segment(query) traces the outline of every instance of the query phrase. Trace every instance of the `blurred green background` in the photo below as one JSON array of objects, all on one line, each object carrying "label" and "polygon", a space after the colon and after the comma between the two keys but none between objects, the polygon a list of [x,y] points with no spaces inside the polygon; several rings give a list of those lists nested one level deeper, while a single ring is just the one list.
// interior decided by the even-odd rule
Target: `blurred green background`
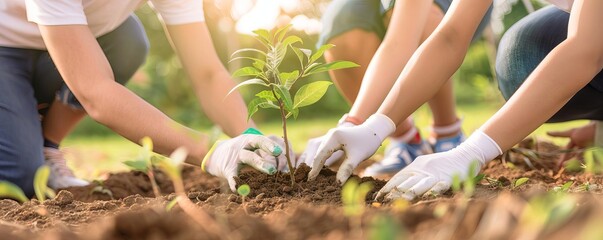
[{"label": "blurred green background", "polygon": [[[292,33],[302,37],[306,48],[315,49],[320,16],[329,1],[321,0],[205,0],[205,15],[217,52],[224,63],[231,71],[240,67],[240,63],[228,64],[230,53],[244,47],[261,48],[250,36],[241,32],[250,31],[260,19],[254,19],[252,13],[268,15],[261,12],[267,8],[274,12],[272,21],[278,24],[295,23],[299,24]],[[165,113],[179,122],[202,131],[209,132],[213,125],[201,111],[187,78],[165,35],[155,12],[148,6],[143,6],[137,13],[144,25],[151,44],[150,53],[145,65],[128,85],[130,89]],[[462,66],[454,77],[458,111],[464,118],[463,127],[466,133],[470,133],[484,122],[503,104],[493,72],[493,63],[497,41],[505,30],[528,13],[528,9],[523,1],[497,1],[492,22],[492,31],[488,32],[479,40],[473,44]],[[63,148],[79,176],[89,179],[96,178],[107,172],[126,169],[121,163],[138,155],[138,147],[117,135],[105,127],[87,118],[82,122],[63,144]],[[289,122],[289,130],[296,152],[302,152],[308,138],[320,136],[335,125],[339,117],[348,111],[349,107],[335,88],[331,87],[324,98],[316,104],[301,110],[299,119]],[[277,111],[263,110],[254,115],[254,119],[264,133],[280,135],[280,118]],[[420,128],[425,129],[431,122],[431,114],[427,108],[423,107],[415,113],[415,121]],[[534,133],[541,137],[546,129],[575,126],[583,122],[573,122],[560,125],[546,125]],[[250,99],[255,91],[244,87],[242,93],[245,99]],[[327,73],[313,77],[309,81],[330,79]],[[535,9],[544,6],[540,1],[526,1],[532,3]],[[282,65],[286,66],[287,62],[295,61],[294,56],[288,56]]]}]

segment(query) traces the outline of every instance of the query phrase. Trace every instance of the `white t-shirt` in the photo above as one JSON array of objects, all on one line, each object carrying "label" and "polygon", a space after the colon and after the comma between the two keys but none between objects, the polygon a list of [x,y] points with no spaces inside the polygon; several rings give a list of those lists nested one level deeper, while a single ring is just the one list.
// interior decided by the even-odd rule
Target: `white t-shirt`
[{"label": "white t-shirt", "polygon": [[[115,29],[121,24],[140,6],[147,2],[146,0],[0,0],[0,46],[35,49],[46,49],[37,25],[88,25],[94,35],[99,37]],[[172,25],[204,21],[203,8],[203,0],[151,0],[152,5],[166,24]]]}]

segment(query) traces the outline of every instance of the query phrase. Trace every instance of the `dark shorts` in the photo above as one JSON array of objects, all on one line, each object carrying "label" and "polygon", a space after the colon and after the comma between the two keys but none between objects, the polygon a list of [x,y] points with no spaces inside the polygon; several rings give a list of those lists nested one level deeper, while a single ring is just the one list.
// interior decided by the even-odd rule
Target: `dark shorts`
[{"label": "dark shorts", "polygon": [[[323,27],[317,45],[320,46],[329,42],[335,37],[354,29],[363,29],[363,30],[376,33],[379,38],[383,39],[387,30],[384,23],[385,13],[394,8],[395,0],[334,0],[329,5],[322,18]],[[452,0],[434,0],[434,3],[446,14],[451,4]],[[479,36],[482,30],[486,27],[489,22],[491,11],[491,7],[490,9],[480,24],[475,36]]]},{"label": "dark shorts", "polygon": [[[61,77],[47,51],[4,47],[0,47],[0,180],[9,181],[21,187],[27,195],[33,194],[33,177],[35,172],[43,163],[43,139],[40,118],[57,97],[64,103],[76,108],[82,107],[67,87]],[[123,24],[113,31],[97,39],[113,70],[116,81],[125,84],[143,63],[148,51],[148,41],[141,24],[135,16],[131,16]]]},{"label": "dark shorts", "polygon": [[[569,13],[551,6],[539,10],[520,20],[505,33],[499,45],[496,61],[496,71],[500,91],[505,99],[509,99],[533,71],[554,48],[567,38],[567,31],[569,19]],[[603,120],[603,72],[599,72],[589,84],[582,89],[559,111],[547,122],[560,122],[580,119]]]}]

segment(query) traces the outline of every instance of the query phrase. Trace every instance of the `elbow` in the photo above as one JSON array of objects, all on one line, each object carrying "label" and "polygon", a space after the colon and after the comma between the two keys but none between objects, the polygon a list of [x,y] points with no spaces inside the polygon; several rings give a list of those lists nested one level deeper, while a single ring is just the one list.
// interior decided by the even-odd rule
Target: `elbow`
[{"label": "elbow", "polygon": [[576,58],[581,60],[582,64],[586,67],[588,72],[595,74],[599,73],[603,68],[603,44],[601,44],[599,40],[595,41],[589,38],[580,37],[576,36],[577,37],[571,37],[566,40],[565,43],[572,52],[576,54]]},{"label": "elbow", "polygon": [[95,85],[93,90],[92,88],[79,91],[81,93],[77,95],[78,99],[88,116],[89,116],[94,120],[100,123],[105,123],[105,119],[107,114],[103,110],[104,103],[103,102],[106,97],[106,93],[111,92],[107,90],[105,84],[100,84],[97,86]]}]

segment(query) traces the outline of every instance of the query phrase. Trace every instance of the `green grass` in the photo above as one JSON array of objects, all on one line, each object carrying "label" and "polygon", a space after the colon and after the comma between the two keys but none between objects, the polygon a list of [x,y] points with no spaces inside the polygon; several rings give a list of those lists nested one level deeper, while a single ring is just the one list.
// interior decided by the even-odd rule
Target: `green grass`
[{"label": "green grass", "polygon": [[[62,145],[71,166],[75,169],[76,175],[88,179],[95,179],[109,172],[128,170],[121,162],[134,158],[138,155],[140,147],[117,135],[105,137],[69,137]],[[319,118],[300,121],[292,120],[288,121],[289,133],[295,152],[301,153],[305,147],[308,139],[320,136],[336,125],[340,116],[323,116]],[[484,105],[459,106],[458,111],[464,120],[463,127],[466,134],[471,133],[481,125],[498,109],[499,105],[494,104]],[[566,123],[552,124],[546,124],[535,131],[532,135],[542,138],[551,139],[546,136],[546,131],[565,129],[582,125],[587,121],[575,121]],[[415,122],[424,136],[428,136],[427,128],[431,122],[431,114],[428,108],[422,107],[414,115]],[[265,134],[281,135],[281,122],[258,123],[260,128]],[[555,143],[563,145],[568,142],[560,139],[554,139]],[[209,132],[208,128],[201,131]],[[378,153],[382,152],[382,148]]]}]

